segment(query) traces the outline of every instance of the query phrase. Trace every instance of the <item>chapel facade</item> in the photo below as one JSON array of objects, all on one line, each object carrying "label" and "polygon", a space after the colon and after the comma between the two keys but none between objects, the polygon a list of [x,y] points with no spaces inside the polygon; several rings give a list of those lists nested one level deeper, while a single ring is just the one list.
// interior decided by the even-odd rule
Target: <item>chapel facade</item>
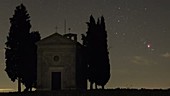
[{"label": "chapel facade", "polygon": [[55,33],[37,42],[37,90],[68,90],[72,89],[79,90],[77,89],[83,90],[81,89],[85,90],[87,89],[87,85],[86,70],[87,66],[85,64],[83,54],[83,46],[78,42],[77,41],[77,36],[78,35],[69,33],[69,34],[62,35],[58,33]]}]

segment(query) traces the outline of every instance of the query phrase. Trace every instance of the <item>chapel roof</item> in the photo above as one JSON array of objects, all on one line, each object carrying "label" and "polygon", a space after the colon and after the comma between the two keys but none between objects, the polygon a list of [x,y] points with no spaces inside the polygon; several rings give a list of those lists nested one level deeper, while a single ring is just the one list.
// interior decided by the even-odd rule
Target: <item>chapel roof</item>
[{"label": "chapel roof", "polygon": [[[42,39],[35,44],[40,45],[52,45],[55,44],[53,45],[59,44],[63,44],[61,45],[68,44],[76,44],[81,45],[78,41],[77,43],[77,34],[74,34],[70,33],[62,35],[58,33],[53,33],[55,34],[52,34]],[[71,37],[66,37],[69,36],[76,36],[72,39]],[[75,38],[76,40],[74,40]]]}]

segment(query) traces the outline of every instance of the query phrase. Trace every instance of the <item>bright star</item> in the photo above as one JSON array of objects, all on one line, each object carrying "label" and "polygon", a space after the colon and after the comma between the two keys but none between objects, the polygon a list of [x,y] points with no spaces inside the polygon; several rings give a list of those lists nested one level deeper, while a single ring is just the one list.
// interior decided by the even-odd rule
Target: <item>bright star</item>
[{"label": "bright star", "polygon": [[149,44],[147,44],[147,47],[150,48],[152,46]]}]

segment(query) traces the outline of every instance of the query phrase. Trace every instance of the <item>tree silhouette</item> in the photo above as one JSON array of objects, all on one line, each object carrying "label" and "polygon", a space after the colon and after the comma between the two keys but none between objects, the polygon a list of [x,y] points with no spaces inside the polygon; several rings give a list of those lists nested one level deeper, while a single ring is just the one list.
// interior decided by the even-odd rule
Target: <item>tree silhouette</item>
[{"label": "tree silhouette", "polygon": [[90,82],[90,89],[93,89],[93,86],[92,88],[94,81],[95,83],[95,77],[96,75],[95,68],[96,70],[95,65],[96,63],[93,57],[95,57],[95,48],[96,50],[95,46],[96,48],[95,43],[95,37],[94,39],[95,35],[95,32],[96,28],[95,30],[96,26],[95,21],[93,17],[94,16],[90,16],[90,22],[87,22],[88,27],[87,36],[83,35],[82,36],[83,41],[85,48],[86,46],[86,51],[87,51],[85,55],[86,55],[88,68],[87,71],[87,75],[88,75],[87,77]]},{"label": "tree silhouette", "polygon": [[30,38],[27,45],[28,45],[26,48],[27,51],[25,53],[24,62],[23,71],[22,70],[23,74],[22,82],[26,87],[27,88],[23,91],[28,91],[30,88],[30,92],[33,86],[36,87],[35,84],[36,86],[37,74],[37,47],[35,43],[40,40],[40,36],[39,32],[32,32],[31,31],[30,35],[29,39]]},{"label": "tree silhouette", "polygon": [[97,27],[97,36],[96,40],[97,38],[96,45],[97,46],[96,53],[96,60],[97,64],[96,69],[97,72],[96,79],[95,83],[98,85],[101,85],[103,90],[104,88],[104,87],[108,81],[110,77],[110,69],[109,58],[108,54],[109,54],[107,47],[108,47],[107,42],[107,33],[105,29],[105,21],[103,15],[101,18],[101,22],[98,18]]},{"label": "tree silhouette", "polygon": [[[18,79],[18,92],[21,92],[21,81],[26,87],[26,88],[35,82],[36,82],[35,74],[36,70],[36,47],[35,42],[39,40],[40,40],[40,36],[38,32],[36,32],[30,33],[31,24],[29,19],[30,17],[24,5],[22,4],[18,6],[17,6],[14,14],[12,18],[10,18],[11,28],[10,26],[9,35],[7,36],[6,49],[5,55],[6,63],[6,67],[5,71],[6,71],[9,77],[13,82],[17,79]],[[31,84],[28,84],[28,81],[31,82]]]},{"label": "tree silhouette", "polygon": [[105,84],[107,83],[110,77],[110,67],[108,54],[107,45],[107,33],[105,29],[105,24],[104,17],[102,16],[100,21],[98,18],[97,25],[95,21],[95,20],[91,14],[90,18],[90,22],[87,22],[88,28],[87,35],[82,35],[83,44],[86,49],[86,53],[88,69],[88,79],[90,82],[90,89],[93,89],[93,83],[95,83],[97,89],[97,85],[101,85],[104,90],[104,88]]}]

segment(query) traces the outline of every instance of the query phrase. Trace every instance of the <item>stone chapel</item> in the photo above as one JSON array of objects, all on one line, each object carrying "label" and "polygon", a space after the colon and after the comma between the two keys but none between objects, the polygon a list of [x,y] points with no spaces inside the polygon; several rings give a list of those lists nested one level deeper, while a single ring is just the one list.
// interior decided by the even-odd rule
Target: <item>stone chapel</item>
[{"label": "stone chapel", "polygon": [[85,90],[87,89],[86,70],[86,66],[84,62],[83,61],[83,52],[82,50],[83,46],[78,42],[77,41],[77,36],[78,35],[69,33],[69,34],[62,35],[58,33],[55,33],[37,42],[37,90],[73,90],[71,89],[80,90]]}]

